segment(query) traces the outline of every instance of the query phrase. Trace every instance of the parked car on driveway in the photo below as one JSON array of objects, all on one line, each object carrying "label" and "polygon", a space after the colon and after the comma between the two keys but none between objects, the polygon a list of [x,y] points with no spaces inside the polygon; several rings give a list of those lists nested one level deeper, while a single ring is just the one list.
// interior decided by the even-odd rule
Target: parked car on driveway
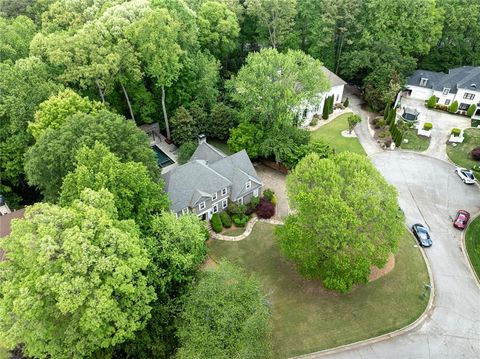
[{"label": "parked car on driveway", "polygon": [[456,173],[462,180],[465,184],[474,184],[476,179],[472,171],[464,168],[457,168],[455,171]]},{"label": "parked car on driveway", "polygon": [[459,210],[453,223],[453,226],[458,229],[462,230],[465,229],[470,218],[470,213],[464,210]]},{"label": "parked car on driveway", "polygon": [[428,247],[432,246],[433,243],[428,231],[426,227],[419,223],[417,223],[412,226],[412,231],[417,240],[420,245],[424,247]]}]

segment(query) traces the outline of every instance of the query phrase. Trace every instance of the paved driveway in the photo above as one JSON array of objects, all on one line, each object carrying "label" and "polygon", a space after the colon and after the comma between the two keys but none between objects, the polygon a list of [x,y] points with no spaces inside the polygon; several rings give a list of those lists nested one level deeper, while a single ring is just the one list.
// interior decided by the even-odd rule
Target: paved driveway
[{"label": "paved driveway", "polygon": [[446,159],[446,143],[450,135],[452,128],[459,128],[464,129],[470,127],[470,119],[464,116],[454,115],[447,112],[429,109],[425,106],[423,101],[410,98],[402,98],[400,107],[411,107],[415,108],[420,112],[419,119],[420,123],[429,122],[433,124],[430,147],[423,153],[436,158]]},{"label": "paved driveway", "polygon": [[399,192],[399,202],[405,213],[408,226],[418,222],[424,223],[430,228],[434,243],[432,247],[424,249],[432,269],[436,293],[433,310],[421,325],[410,332],[388,340],[327,356],[336,358],[480,358],[480,290],[471,273],[461,248],[461,232],[454,229],[451,221],[457,210],[462,208],[474,213],[480,212],[480,187],[464,185],[454,173],[454,166],[446,162],[419,154],[406,152],[391,152],[376,153],[370,158],[389,182],[395,185]]},{"label": "paved driveway", "polygon": [[262,189],[270,188],[275,192],[277,199],[277,203],[275,217],[278,219],[286,218],[289,212],[289,208],[286,191],[286,175],[283,174],[264,165],[260,163],[256,163],[255,166],[258,175],[262,180],[264,185]]}]

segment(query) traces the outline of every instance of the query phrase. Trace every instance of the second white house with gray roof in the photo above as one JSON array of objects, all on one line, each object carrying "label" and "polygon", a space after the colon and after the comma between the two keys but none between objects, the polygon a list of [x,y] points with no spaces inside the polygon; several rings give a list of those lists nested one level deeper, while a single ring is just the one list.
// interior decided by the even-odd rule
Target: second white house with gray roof
[{"label": "second white house with gray roof", "polygon": [[200,135],[199,144],[196,150],[188,162],[169,171],[163,175],[166,183],[166,190],[171,202],[170,210],[178,216],[189,213],[195,213],[201,220],[210,219],[213,214],[225,210],[230,202],[245,204],[249,202],[252,197],[257,197],[261,194],[262,182],[255,170],[245,150],[236,153],[228,156],[213,146],[207,143],[205,135]]}]

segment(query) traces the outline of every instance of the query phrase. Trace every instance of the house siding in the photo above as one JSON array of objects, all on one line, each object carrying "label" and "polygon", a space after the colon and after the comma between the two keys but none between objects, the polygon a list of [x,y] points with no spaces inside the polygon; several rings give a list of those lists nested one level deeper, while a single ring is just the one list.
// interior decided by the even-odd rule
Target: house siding
[{"label": "house siding", "polygon": [[315,114],[322,115],[325,98],[334,95],[334,103],[339,103],[343,101],[344,85],[337,85],[332,87],[329,91],[325,93],[320,95],[321,99],[318,105],[306,103],[300,105],[296,111],[298,116],[300,120],[299,122],[300,126],[308,126],[312,119]]}]

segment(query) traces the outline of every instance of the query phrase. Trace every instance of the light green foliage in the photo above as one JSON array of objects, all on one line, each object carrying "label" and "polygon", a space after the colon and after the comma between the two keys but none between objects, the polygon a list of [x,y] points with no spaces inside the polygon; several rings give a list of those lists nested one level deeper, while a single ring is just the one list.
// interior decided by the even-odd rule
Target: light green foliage
[{"label": "light green foliage", "polygon": [[471,104],[468,109],[467,111],[467,115],[468,117],[472,117],[476,110],[476,106],[475,104]]},{"label": "light green foliage", "polygon": [[85,97],[82,97],[70,89],[67,89],[51,97],[39,105],[38,109],[35,113],[34,122],[30,122],[28,127],[34,138],[37,139],[49,128],[55,129],[65,122],[66,118],[78,112],[89,114],[93,114],[105,107],[100,102],[92,101]]},{"label": "light green foliage", "polygon": [[283,163],[287,168],[292,169],[297,165],[299,161],[307,155],[311,153],[315,153],[321,158],[326,158],[334,154],[333,148],[323,140],[318,139],[310,142],[306,144],[298,145],[294,147],[292,153],[287,156],[283,162]]},{"label": "light green foliage", "polygon": [[178,107],[175,113],[171,120],[172,130],[172,137],[174,141],[178,146],[186,142],[194,140],[198,137],[198,129],[194,119],[184,107]]},{"label": "light green foliage", "polygon": [[245,149],[251,159],[257,158],[260,154],[260,146],[264,139],[264,132],[257,127],[256,125],[249,122],[242,122],[239,126],[230,130],[230,137],[228,141],[229,149],[233,152],[237,152]]},{"label": "light green foliage", "polygon": [[183,215],[177,219],[174,214],[168,212],[164,212],[154,218],[148,238],[146,239],[148,252],[150,253],[151,261],[149,268],[149,279],[154,285],[158,294],[161,295],[177,293],[182,286],[191,282],[199,267],[203,262],[207,254],[205,242],[207,238],[204,223],[198,219],[196,215]]},{"label": "light green foliage", "polygon": [[349,132],[351,133],[356,126],[356,125],[360,123],[362,119],[361,118],[359,115],[355,114],[351,114],[348,118],[348,120]]},{"label": "light green foliage", "polygon": [[403,219],[398,216],[397,194],[393,186],[389,185],[367,158],[353,153],[345,152],[322,160],[317,154],[308,155],[301,161],[287,178],[287,187],[290,204],[295,214],[288,217],[283,227],[279,227],[277,232],[280,248],[285,255],[296,263],[300,272],[305,276],[311,278],[321,278],[325,287],[347,292],[355,284],[367,282],[371,266],[384,267],[390,253],[396,250],[398,241],[403,232]]},{"label": "light green foliage", "polygon": [[434,108],[437,103],[437,99],[435,95],[432,95],[429,99],[427,103],[427,107],[430,108]]},{"label": "light green foliage", "polygon": [[31,20],[25,16],[19,16],[13,19],[7,19],[0,17],[0,62],[8,60],[14,61],[18,59],[27,57],[29,52],[29,45],[36,31],[36,27],[32,20]]},{"label": "light green foliage", "polygon": [[179,164],[183,164],[187,163],[195,151],[198,145],[196,142],[192,141],[188,141],[179,146],[177,153],[178,160]]},{"label": "light green foliage", "polygon": [[234,50],[237,45],[237,39],[239,35],[240,29],[235,13],[229,10],[226,4],[219,2],[211,1],[207,1],[200,6],[197,14],[198,16],[197,21],[199,29],[199,41],[201,46],[219,59],[223,58]]},{"label": "light green foliage", "polygon": [[184,298],[184,305],[180,320],[178,332],[180,347],[177,353],[177,358],[216,358],[220,359],[235,358],[268,358],[270,354],[270,338],[269,311],[256,279],[245,276],[239,269],[225,262],[221,262],[217,269],[205,272],[197,283]]},{"label": "light green foliage", "polygon": [[281,47],[292,30],[294,25],[294,19],[296,15],[296,0],[247,0],[246,2],[247,12],[250,16],[256,18],[259,26],[257,30],[259,34],[258,41],[265,46],[269,45],[274,48]]},{"label": "light green foliage", "polygon": [[0,302],[0,338],[2,343],[12,349],[19,343],[23,343],[23,352],[31,357],[74,358],[88,357],[97,350],[110,348],[134,336],[135,331],[143,328],[151,310],[149,303],[156,298],[153,290],[144,274],[149,262],[148,256],[133,221],[121,221],[117,219],[113,196],[106,190],[97,191],[85,190],[78,201],[66,208],[48,204],[37,204],[27,210],[25,219],[14,222],[11,235],[1,242],[8,259],[0,264],[1,291]]},{"label": "light green foliage", "polygon": [[78,150],[84,146],[91,147],[98,141],[104,144],[122,161],[133,161],[142,163],[146,166],[151,177],[156,180],[158,173],[158,167],[147,137],[132,121],[128,121],[122,116],[114,114],[103,109],[94,115],[78,113],[69,117],[63,125],[56,129],[48,129],[28,151],[26,155],[25,170],[29,183],[38,187],[48,201],[57,201],[64,177],[71,171],[75,169],[75,156]]},{"label": "light green foliage", "polygon": [[295,117],[292,107],[298,106],[303,101],[308,101],[312,104],[320,102],[319,93],[329,90],[329,84],[322,70],[320,62],[305,54],[300,51],[294,51],[290,50],[285,53],[280,53],[275,49],[264,49],[259,52],[250,54],[245,65],[241,68],[236,77],[229,81],[228,85],[232,88],[232,99],[240,105],[241,112],[245,119],[253,122],[260,123],[262,127],[268,128],[278,123],[292,125]]},{"label": "light green foliage", "polygon": [[24,153],[33,142],[33,138],[27,130],[28,121],[33,120],[34,113],[38,105],[52,95],[60,90],[60,86],[51,81],[46,66],[37,58],[32,57],[19,60],[13,64],[7,62],[0,64],[0,161],[0,170],[3,184],[10,184],[17,185],[22,181],[24,170],[23,172]]},{"label": "light green foliage", "polygon": [[75,160],[76,168],[66,176],[63,182],[59,203],[64,206],[69,205],[79,198],[81,192],[86,188],[95,190],[106,189],[113,194],[115,205],[117,209],[119,219],[134,219],[139,228],[146,229],[150,224],[152,215],[168,209],[169,202],[163,188],[163,182],[153,182],[144,164],[135,162],[121,162],[118,157],[111,153],[106,145],[96,142],[93,148],[83,147],[77,152]]},{"label": "light green foliage", "polygon": [[458,109],[459,106],[458,101],[454,100],[456,101],[454,101],[450,104],[448,108],[448,112],[452,113],[456,113]]}]

